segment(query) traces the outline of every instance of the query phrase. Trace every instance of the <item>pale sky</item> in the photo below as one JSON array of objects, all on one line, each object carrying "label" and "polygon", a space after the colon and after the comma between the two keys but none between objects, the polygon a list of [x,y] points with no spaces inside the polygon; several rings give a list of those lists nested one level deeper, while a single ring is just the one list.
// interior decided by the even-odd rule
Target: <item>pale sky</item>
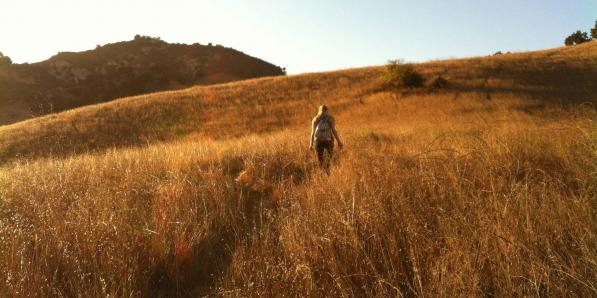
[{"label": "pale sky", "polygon": [[438,1],[424,0],[396,1],[308,0],[255,0],[251,1],[229,0],[210,1],[204,0],[172,0],[168,1],[142,0],[0,0],[0,51],[17,63],[42,61],[61,51],[79,51],[93,49],[97,45],[132,39],[135,34],[159,37],[168,42],[213,44],[222,44],[286,68],[291,74],[383,64],[389,59],[402,59],[415,62],[441,58],[486,55],[496,52],[531,50],[562,46],[564,37],[576,30],[588,31],[597,21],[597,0],[505,0],[501,1],[469,0]]}]

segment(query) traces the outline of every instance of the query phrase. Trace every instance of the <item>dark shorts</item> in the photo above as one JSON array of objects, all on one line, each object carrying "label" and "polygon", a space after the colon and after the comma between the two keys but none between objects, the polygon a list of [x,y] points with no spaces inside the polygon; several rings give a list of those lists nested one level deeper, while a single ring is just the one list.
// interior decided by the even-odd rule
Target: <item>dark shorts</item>
[{"label": "dark shorts", "polygon": [[316,140],[315,143],[315,147],[317,154],[318,159],[321,164],[323,160],[324,151],[327,151],[331,158],[333,151],[334,144],[333,140]]}]

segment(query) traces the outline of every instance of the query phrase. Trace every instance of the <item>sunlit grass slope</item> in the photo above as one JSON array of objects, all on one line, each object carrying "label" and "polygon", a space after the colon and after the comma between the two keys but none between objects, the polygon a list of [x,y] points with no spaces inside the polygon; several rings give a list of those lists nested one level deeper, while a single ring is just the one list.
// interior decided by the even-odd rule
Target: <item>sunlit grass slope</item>
[{"label": "sunlit grass slope", "polygon": [[[447,90],[383,91],[378,80],[382,67],[257,80],[135,97],[0,127],[0,150],[4,163],[0,171],[0,296],[381,296],[467,296],[568,296],[589,297],[597,294],[597,133],[595,104],[597,100],[597,43],[539,52],[427,63],[416,66],[429,81],[441,74],[451,83]],[[329,103],[347,147],[336,156],[329,176],[319,170],[307,149],[310,118],[320,103]]]},{"label": "sunlit grass slope", "polygon": [[[123,99],[108,103],[86,107],[5,126],[0,126],[0,163],[17,158],[57,155],[61,156],[93,150],[132,145],[140,145],[183,138],[207,137],[217,139],[240,136],[245,134],[269,132],[307,123],[318,105],[324,102],[330,105],[337,113],[345,110],[356,111],[364,106],[366,97],[376,94],[379,88],[379,73],[384,69],[375,67],[362,69],[285,77],[260,79],[207,87],[199,87],[178,91],[157,93]],[[459,97],[467,94],[488,100],[499,100],[501,96],[513,95],[522,100],[516,109],[531,113],[547,105],[555,104],[566,105],[597,101],[597,43],[593,42],[580,46],[536,52],[420,64],[416,66],[430,81],[440,74],[448,79],[452,86],[450,96]],[[357,112],[358,118],[370,122],[369,116]]]}]

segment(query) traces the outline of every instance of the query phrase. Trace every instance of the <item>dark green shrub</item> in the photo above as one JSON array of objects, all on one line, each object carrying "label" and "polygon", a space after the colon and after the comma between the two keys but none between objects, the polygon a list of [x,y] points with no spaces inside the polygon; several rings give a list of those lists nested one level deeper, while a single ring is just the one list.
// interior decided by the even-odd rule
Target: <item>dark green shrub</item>
[{"label": "dark green shrub", "polygon": [[596,20],[594,28],[591,29],[591,36],[593,39],[597,39],[597,22]]},{"label": "dark green shrub", "polygon": [[591,40],[588,36],[587,32],[582,32],[579,30],[568,36],[565,40],[565,45],[568,46],[572,45],[579,44],[590,41]]},{"label": "dark green shrub", "polygon": [[399,89],[402,88],[414,88],[423,86],[425,80],[421,74],[415,70],[413,66],[408,64],[404,64],[396,60],[390,60],[386,66],[386,69],[384,73],[382,78],[385,86],[389,88]]}]

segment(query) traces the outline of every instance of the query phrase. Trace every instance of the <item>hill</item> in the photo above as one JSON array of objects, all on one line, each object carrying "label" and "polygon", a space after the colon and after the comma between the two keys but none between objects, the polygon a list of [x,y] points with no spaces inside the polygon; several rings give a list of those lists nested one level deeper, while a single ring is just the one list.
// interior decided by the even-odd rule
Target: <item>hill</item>
[{"label": "hill", "polygon": [[[543,51],[415,64],[428,82],[440,75],[449,81],[445,89],[386,90],[378,83],[382,67],[252,80],[130,97],[0,127],[0,237],[6,245],[0,252],[0,296],[282,296],[470,296],[569,296],[588,297],[597,295],[597,110],[597,42]],[[320,170],[307,148],[310,119],[320,103],[328,103],[347,146],[335,156],[330,175]]]},{"label": "hill", "polygon": [[[359,69],[284,77],[259,79],[221,85],[194,87],[189,89],[130,97],[103,104],[89,106],[22,122],[0,128],[0,163],[17,158],[30,157],[61,156],[114,147],[145,145],[152,143],[185,138],[205,137],[219,139],[274,131],[305,123],[319,104],[325,102],[335,109],[353,111],[364,107],[363,101],[369,98],[375,98],[384,93],[380,88],[381,66]],[[443,91],[456,98],[471,93],[490,102],[492,98],[517,96],[525,99],[514,108],[532,113],[553,106],[566,106],[587,102],[595,104],[597,84],[597,43],[593,42],[581,46],[534,52],[475,58],[432,62],[416,65],[429,81],[440,75],[450,82],[452,88]],[[411,92],[401,92],[400,96],[409,97]],[[434,94],[419,94],[415,96],[434,97]]]},{"label": "hill", "polygon": [[170,44],[157,38],[136,36],[134,40],[98,46],[96,49],[78,53],[62,52],[45,61],[32,64],[16,64],[0,67],[0,125],[12,123],[33,117],[65,110],[86,105],[109,101],[121,97],[165,90],[178,89],[194,85],[205,85],[266,76],[284,75],[284,69],[238,51],[218,45],[200,45]]}]

